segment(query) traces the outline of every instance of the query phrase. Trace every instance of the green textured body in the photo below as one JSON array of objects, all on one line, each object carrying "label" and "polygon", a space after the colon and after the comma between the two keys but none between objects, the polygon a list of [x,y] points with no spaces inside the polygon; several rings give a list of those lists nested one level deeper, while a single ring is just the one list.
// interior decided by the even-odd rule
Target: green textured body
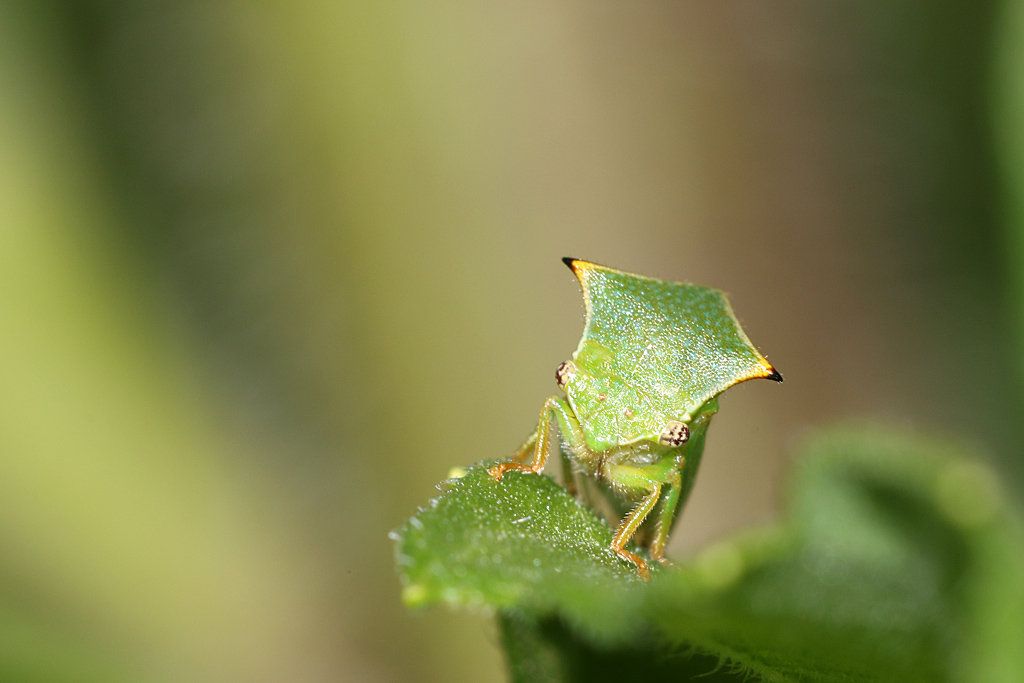
[{"label": "green textured body", "polygon": [[587,319],[581,341],[571,360],[560,364],[555,377],[566,397],[552,396],[544,404],[538,429],[517,452],[516,461],[533,455],[529,463],[511,462],[492,467],[490,471],[498,481],[506,471],[540,472],[547,460],[550,423],[554,417],[575,469],[604,483],[637,505],[623,518],[611,547],[618,555],[635,564],[643,577],[649,575],[644,559],[624,547],[660,501],[661,507],[649,554],[660,561],[675,517],[693,487],[711,417],[717,410],[717,395],[732,385],[752,378],[783,379],[745,335],[724,294],[713,288],[634,275],[584,261],[565,259],[582,284]]},{"label": "green textured body", "polygon": [[755,349],[740,326],[724,294],[719,290],[692,284],[668,282],[587,264],[577,269],[583,287],[587,316],[584,333],[573,359],[578,371],[565,388],[569,403],[581,424],[589,447],[598,451],[643,440],[656,440],[666,423],[674,419],[686,424],[702,405],[727,388],[746,379],[769,376],[774,370]]}]

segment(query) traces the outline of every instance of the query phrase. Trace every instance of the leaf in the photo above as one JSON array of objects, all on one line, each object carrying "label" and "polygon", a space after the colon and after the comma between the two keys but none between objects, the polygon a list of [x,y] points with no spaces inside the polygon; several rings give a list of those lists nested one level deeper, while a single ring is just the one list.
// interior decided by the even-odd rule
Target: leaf
[{"label": "leaf", "polygon": [[875,430],[843,429],[820,435],[808,445],[794,480],[787,522],[715,545],[686,565],[657,572],[649,583],[642,583],[606,549],[612,531],[547,477],[514,473],[498,484],[474,467],[402,529],[397,550],[407,601],[417,604],[440,602],[499,610],[513,681],[621,681],[623,669],[648,677],[709,675],[708,680],[739,680],[751,674],[764,681],[1024,681],[1024,656],[1017,645],[1024,640],[1024,546],[1020,522],[1001,496],[992,470],[946,443]]},{"label": "leaf", "polygon": [[416,515],[395,535],[398,540],[396,556],[404,586],[403,599],[412,606],[441,602],[456,606],[503,608],[524,607],[539,613],[557,610],[578,615],[581,624],[600,619],[601,606],[592,599],[597,592],[609,595],[608,605],[647,588],[632,565],[626,563],[610,550],[612,531],[606,523],[547,476],[508,471],[499,483],[485,471],[489,462],[469,468],[463,476],[443,482],[444,493]]}]

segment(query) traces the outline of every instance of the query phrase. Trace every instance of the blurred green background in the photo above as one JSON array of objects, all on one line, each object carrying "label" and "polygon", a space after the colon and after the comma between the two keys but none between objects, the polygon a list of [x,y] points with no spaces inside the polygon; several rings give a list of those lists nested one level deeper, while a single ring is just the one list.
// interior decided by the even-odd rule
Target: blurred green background
[{"label": "blurred green background", "polygon": [[650,275],[712,285],[727,290],[751,338],[785,376],[786,384],[750,383],[726,394],[710,438],[699,483],[669,552],[679,558],[720,535],[774,516],[788,453],[807,428],[845,417],[876,417],[968,441],[986,452],[1019,496],[1024,482],[1021,436],[1024,347],[1024,2],[953,2],[533,2],[92,1],[0,2],[0,679],[15,681],[498,681],[504,677],[493,625],[478,615],[403,609],[386,534],[427,500],[451,466],[508,454],[532,429],[556,367],[576,346],[583,317],[577,284],[558,259],[567,254]]}]

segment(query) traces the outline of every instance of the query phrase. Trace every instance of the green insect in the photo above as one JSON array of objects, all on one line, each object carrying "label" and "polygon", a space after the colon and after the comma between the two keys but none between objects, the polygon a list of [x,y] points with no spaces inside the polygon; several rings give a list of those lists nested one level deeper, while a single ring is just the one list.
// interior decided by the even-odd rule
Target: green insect
[{"label": "green insect", "polygon": [[702,454],[707,427],[717,408],[717,394],[747,379],[764,378],[782,382],[782,377],[748,340],[722,291],[706,287],[639,276],[576,259],[564,258],[582,285],[586,314],[584,334],[572,358],[559,365],[554,377],[566,396],[551,395],[544,404],[537,429],[517,452],[514,461],[494,465],[488,472],[498,481],[509,470],[539,474],[549,455],[548,437],[553,416],[575,469],[604,483],[636,505],[621,519],[610,548],[622,558],[634,564],[643,578],[650,577],[646,561],[625,547],[649,515],[662,501],[649,550],[652,559],[661,561],[676,514],[690,492]]}]

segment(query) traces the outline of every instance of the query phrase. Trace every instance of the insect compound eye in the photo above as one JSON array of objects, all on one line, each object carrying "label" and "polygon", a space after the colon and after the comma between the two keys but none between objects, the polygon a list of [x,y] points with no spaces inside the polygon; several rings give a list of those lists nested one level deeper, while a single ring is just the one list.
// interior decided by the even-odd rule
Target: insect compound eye
[{"label": "insect compound eye", "polygon": [[564,388],[568,382],[576,372],[577,368],[572,361],[565,361],[559,365],[555,373],[555,378],[557,383],[560,388]]},{"label": "insect compound eye", "polygon": [[684,423],[677,421],[669,421],[666,425],[659,437],[659,442],[663,445],[674,447],[680,446],[688,440],[690,435],[689,429]]}]

